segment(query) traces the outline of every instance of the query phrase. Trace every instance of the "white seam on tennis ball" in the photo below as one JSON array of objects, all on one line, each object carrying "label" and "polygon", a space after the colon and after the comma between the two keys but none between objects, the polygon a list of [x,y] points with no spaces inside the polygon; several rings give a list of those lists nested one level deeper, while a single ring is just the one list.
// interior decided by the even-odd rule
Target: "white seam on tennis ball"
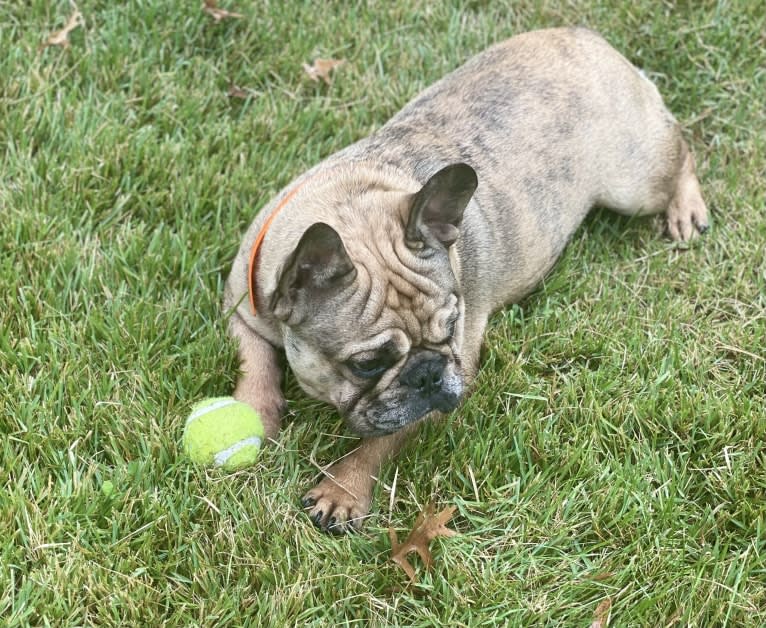
[{"label": "white seam on tennis ball", "polygon": [[223,465],[235,454],[244,447],[252,445],[259,448],[261,446],[262,440],[260,436],[252,436],[239,441],[226,449],[215,454],[214,459],[215,464],[219,466]]},{"label": "white seam on tennis ball", "polygon": [[186,426],[190,425],[194,421],[210,412],[238,403],[237,399],[232,398],[228,399],[222,399],[194,411],[186,420]]}]

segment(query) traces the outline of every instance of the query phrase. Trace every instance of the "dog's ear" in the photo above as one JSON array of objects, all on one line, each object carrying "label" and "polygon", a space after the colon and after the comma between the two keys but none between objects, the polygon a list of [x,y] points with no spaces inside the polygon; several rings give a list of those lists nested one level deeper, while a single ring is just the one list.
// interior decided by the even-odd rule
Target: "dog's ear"
[{"label": "dog's ear", "polygon": [[333,291],[350,283],[356,277],[356,270],[346,251],[340,236],[333,228],[324,223],[315,223],[306,230],[295,249],[288,258],[279,278],[277,288],[271,299],[271,308],[277,317],[283,320],[297,315],[302,318],[311,313],[312,307],[323,297],[329,296]]},{"label": "dog's ear", "polygon": [[428,180],[420,191],[413,195],[405,235],[407,245],[413,249],[421,249],[435,240],[447,248],[455,242],[459,234],[459,227],[464,211],[477,187],[478,181],[476,173],[472,167],[463,163],[458,163],[446,167],[436,173]]}]

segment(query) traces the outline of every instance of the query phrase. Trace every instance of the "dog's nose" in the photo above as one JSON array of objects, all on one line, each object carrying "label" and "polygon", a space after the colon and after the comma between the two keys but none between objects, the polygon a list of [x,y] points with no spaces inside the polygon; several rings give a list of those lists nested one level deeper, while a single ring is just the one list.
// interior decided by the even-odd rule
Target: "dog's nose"
[{"label": "dog's nose", "polygon": [[425,351],[411,357],[408,364],[406,364],[399,378],[401,383],[425,397],[429,397],[441,390],[443,381],[442,377],[446,364],[446,357],[431,351]]}]

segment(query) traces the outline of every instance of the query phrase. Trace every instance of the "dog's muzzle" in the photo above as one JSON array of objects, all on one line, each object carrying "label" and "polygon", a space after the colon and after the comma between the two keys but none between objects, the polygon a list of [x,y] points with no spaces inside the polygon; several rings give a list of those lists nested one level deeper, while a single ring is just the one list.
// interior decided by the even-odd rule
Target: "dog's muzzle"
[{"label": "dog's muzzle", "polygon": [[447,364],[447,357],[431,350],[422,350],[410,356],[399,377],[399,383],[411,391],[413,396],[423,402],[428,408],[446,413],[455,409],[459,403],[460,386],[455,386],[453,379],[446,376]]}]

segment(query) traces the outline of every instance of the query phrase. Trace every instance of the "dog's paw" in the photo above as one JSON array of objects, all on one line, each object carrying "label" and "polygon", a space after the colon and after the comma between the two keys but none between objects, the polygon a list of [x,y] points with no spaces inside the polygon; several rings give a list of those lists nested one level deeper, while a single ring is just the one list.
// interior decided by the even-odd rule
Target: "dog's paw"
[{"label": "dog's paw", "polygon": [[672,240],[679,242],[687,242],[704,233],[708,230],[709,226],[706,205],[699,198],[699,202],[681,204],[676,202],[672,203],[667,212],[666,217],[667,222],[666,225],[667,233]]},{"label": "dog's paw", "polygon": [[316,487],[306,493],[301,500],[303,505],[314,525],[324,531],[334,534],[340,534],[361,529],[364,520],[368,514],[371,501],[372,486],[370,481],[355,474],[334,473],[331,467],[329,475],[319,482]]},{"label": "dog's paw", "polygon": [[676,190],[666,213],[668,235],[675,241],[686,242],[706,232],[709,227],[708,210],[701,194],[699,183],[695,173],[695,167],[691,153],[687,153],[676,186]]}]

